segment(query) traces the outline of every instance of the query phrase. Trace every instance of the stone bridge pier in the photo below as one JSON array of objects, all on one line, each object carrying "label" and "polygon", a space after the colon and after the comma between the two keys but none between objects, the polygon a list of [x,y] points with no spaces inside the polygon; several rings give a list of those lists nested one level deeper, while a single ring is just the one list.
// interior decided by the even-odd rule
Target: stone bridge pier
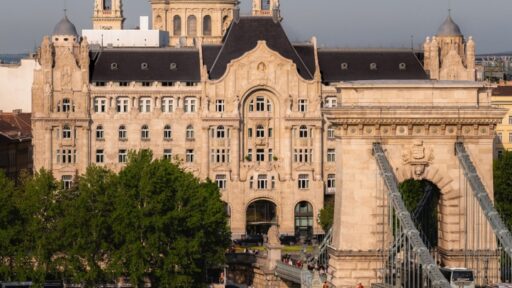
[{"label": "stone bridge pier", "polygon": [[[386,240],[390,232],[388,227],[384,224],[387,192],[372,152],[372,144],[376,142],[381,144],[399,182],[410,179],[431,181],[441,192],[438,210],[438,241],[439,261],[446,266],[463,266],[461,259],[465,248],[469,249],[466,239],[477,233],[492,238],[492,231],[486,227],[478,227],[467,230],[465,225],[469,215],[465,205],[467,197],[473,197],[471,193],[465,194],[464,190],[465,180],[455,152],[455,142],[463,141],[489,193],[493,194],[493,142],[495,125],[501,121],[504,111],[490,107],[488,89],[485,85],[473,82],[453,82],[441,81],[410,84],[410,80],[390,83],[376,82],[351,83],[337,88],[343,101],[338,108],[326,110],[326,121],[336,129],[336,168],[337,172],[333,239],[330,249],[329,272],[332,276],[332,284],[336,287],[353,287],[360,282],[366,287],[381,280],[387,247]],[[363,103],[375,103],[370,106]]]}]

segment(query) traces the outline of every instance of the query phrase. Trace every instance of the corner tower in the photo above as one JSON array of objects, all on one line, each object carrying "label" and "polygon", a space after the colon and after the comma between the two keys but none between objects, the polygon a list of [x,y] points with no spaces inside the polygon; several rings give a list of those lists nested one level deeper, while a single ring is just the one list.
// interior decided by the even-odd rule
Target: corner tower
[{"label": "corner tower", "polygon": [[123,17],[122,4],[122,0],[95,0],[93,15],[92,19],[93,25],[93,29],[98,30],[119,30],[123,29],[123,25],[125,18]]},{"label": "corner tower", "polygon": [[439,28],[437,34],[431,40],[428,36],[424,44],[425,59],[424,64],[425,70],[430,74],[430,78],[436,80],[469,80],[473,81],[476,79],[475,70],[475,44],[471,36],[466,42],[460,28],[453,20],[450,12],[449,15]]},{"label": "corner tower", "polygon": [[233,18],[235,8],[238,2],[237,0],[150,0],[152,12],[152,25],[154,29],[169,32],[170,46],[193,46],[198,41],[207,44],[213,44],[220,43]]}]

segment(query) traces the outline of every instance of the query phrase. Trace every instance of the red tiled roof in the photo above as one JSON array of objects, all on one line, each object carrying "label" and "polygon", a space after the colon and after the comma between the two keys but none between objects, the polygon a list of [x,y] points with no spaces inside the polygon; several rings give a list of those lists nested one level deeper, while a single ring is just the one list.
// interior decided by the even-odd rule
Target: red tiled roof
[{"label": "red tiled roof", "polygon": [[0,135],[4,136],[12,140],[20,140],[27,139],[32,137],[31,128],[31,113],[10,113],[0,113]]}]

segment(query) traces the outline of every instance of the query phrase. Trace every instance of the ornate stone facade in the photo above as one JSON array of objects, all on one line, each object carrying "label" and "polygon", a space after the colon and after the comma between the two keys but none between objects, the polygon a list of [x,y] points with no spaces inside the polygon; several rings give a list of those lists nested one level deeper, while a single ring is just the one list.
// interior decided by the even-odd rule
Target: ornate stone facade
[{"label": "ornate stone facade", "polygon": [[[443,194],[439,245],[447,255],[461,248],[459,169],[453,150],[454,141],[463,139],[478,165],[483,180],[492,192],[492,142],[495,125],[504,112],[491,107],[489,86],[472,81],[443,81],[448,80],[471,80],[473,57],[470,40],[463,54],[463,36],[457,34],[442,44],[427,42],[425,54],[408,50],[351,50],[318,48],[315,37],[307,44],[294,44],[289,41],[277,15],[240,17],[234,8],[235,1],[174,1],[152,0],[153,25],[169,31],[175,45],[183,35],[188,43],[200,37],[201,18],[211,15],[212,34],[188,48],[105,48],[97,51],[89,49],[86,38],[79,42],[78,35],[55,35],[42,41],[39,60],[42,68],[36,70],[33,91],[34,167],[51,169],[67,186],[75,175],[83,173],[89,164],[102,165],[117,171],[125,165],[127,151],[151,148],[155,157],[179,161],[184,168],[203,179],[210,178],[218,183],[230,215],[230,223],[234,239],[249,233],[266,233],[269,227],[277,223],[281,234],[324,234],[315,219],[325,201],[337,194],[331,269],[337,287],[351,287],[360,280],[366,285],[377,278],[377,251],[382,248],[382,232],[379,228],[379,203],[382,199],[375,161],[371,154],[372,143],[379,140],[385,147],[399,179],[428,179],[439,187]],[[187,31],[186,19],[196,17],[196,35],[172,34],[174,16],[181,18],[181,31]],[[424,55],[426,71],[419,61]],[[229,24],[229,31],[221,41],[221,37]],[[443,259],[448,263],[457,257]]]}]

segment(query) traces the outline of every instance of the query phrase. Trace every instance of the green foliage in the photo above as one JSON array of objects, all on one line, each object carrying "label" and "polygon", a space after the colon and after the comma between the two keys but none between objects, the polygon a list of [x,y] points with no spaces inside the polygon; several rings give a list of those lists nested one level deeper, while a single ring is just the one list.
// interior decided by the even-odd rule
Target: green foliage
[{"label": "green foliage", "polygon": [[95,284],[112,282],[120,276],[128,276],[133,284],[140,286],[149,279],[155,287],[198,287],[205,286],[206,269],[221,267],[224,263],[224,252],[231,242],[225,209],[217,186],[210,181],[202,182],[176,165],[167,160],[153,160],[151,152],[145,150],[138,153],[130,153],[128,165],[118,174],[97,166],[89,167],[84,175],[78,178],[71,189],[64,190],[48,171],[43,170],[31,177],[25,177],[19,189],[0,172],[0,278],[13,281],[32,280],[38,283],[52,279],[64,279],[91,287]]},{"label": "green foliage", "polygon": [[327,231],[331,228],[333,224],[334,214],[334,200],[325,203],[324,208],[321,209],[320,212],[319,218],[320,224],[323,230],[327,233]]},{"label": "green foliage", "polygon": [[501,216],[508,227],[512,227],[512,152],[508,151],[504,151],[501,157],[494,162],[494,193],[495,197],[496,207]]}]

